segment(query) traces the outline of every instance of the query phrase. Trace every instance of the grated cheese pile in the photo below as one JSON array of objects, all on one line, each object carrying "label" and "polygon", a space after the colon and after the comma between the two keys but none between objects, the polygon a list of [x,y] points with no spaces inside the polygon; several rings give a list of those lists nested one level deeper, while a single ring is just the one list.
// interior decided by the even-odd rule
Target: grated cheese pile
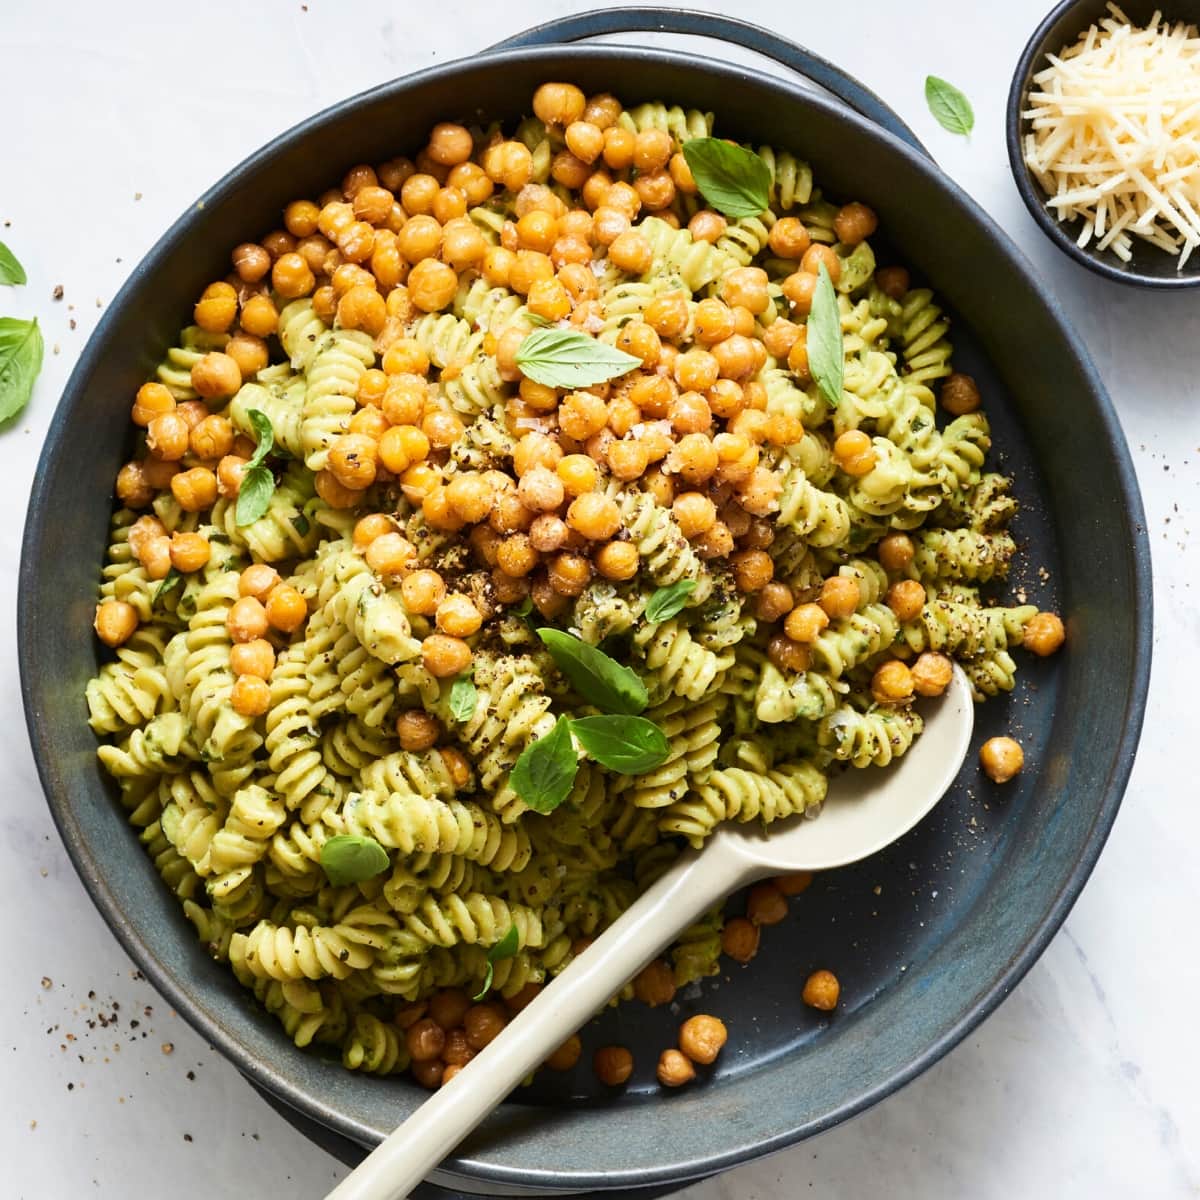
[{"label": "grated cheese pile", "polygon": [[1128,263],[1132,257],[1133,237],[1141,238],[1177,256],[1180,269],[1200,241],[1200,35],[1194,25],[1167,25],[1156,12],[1147,28],[1134,28],[1116,4],[1108,4],[1110,16],[1091,26],[1076,44],[1048,57],[1051,65],[1034,76],[1025,116],[1033,128],[1025,137],[1025,160],[1049,197],[1048,203],[1062,221],[1083,218],[1077,244],[1082,247],[1094,241]]}]

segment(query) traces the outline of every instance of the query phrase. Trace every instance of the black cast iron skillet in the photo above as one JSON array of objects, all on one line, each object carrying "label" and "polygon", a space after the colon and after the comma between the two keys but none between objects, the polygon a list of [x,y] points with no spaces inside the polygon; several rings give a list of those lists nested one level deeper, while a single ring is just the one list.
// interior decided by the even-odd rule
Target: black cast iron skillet
[{"label": "black cast iron skillet", "polygon": [[[680,1012],[621,1006],[585,1034],[588,1048],[615,1041],[632,1046],[639,1068],[626,1091],[601,1090],[587,1067],[539,1082],[508,1102],[446,1164],[437,1182],[475,1195],[641,1190],[646,1196],[791,1144],[867,1108],[931,1065],[996,1007],[1046,946],[1090,874],[1118,808],[1140,732],[1149,665],[1151,622],[1149,560],[1141,504],[1125,443],[1101,382],[1054,299],[1002,232],[905,137],[908,129],[884,113],[893,134],[813,91],[691,53],[608,45],[507,49],[439,67],[355,97],[296,127],[232,172],[171,229],[134,272],[86,347],[50,428],[28,514],[20,576],[19,649],[28,727],[51,809],[79,874],[121,943],[182,1014],[276,1102],[348,1143],[372,1146],[423,1098],[410,1083],[356,1077],[331,1060],[298,1051],[221,966],[211,963],[135,841],[98,768],[81,694],[99,659],[89,630],[114,472],[128,450],[128,400],[186,320],[200,288],[226,271],[230,246],[273,227],[286,201],[319,192],[351,165],[415,150],[437,120],[518,119],[540,81],[569,78],[588,91],[613,90],[628,104],[655,98],[718,112],[720,134],[788,147],[807,158],[831,197],[864,199],[878,211],[894,252],[940,293],[955,318],[956,363],[980,379],[1003,467],[1017,476],[1023,556],[1014,581],[1035,602],[1067,614],[1070,648],[1056,661],[1025,663],[1019,691],[980,712],[976,738],[1012,731],[1024,742],[1029,768],[1001,793],[970,762],[935,813],[898,844],[864,864],[820,877],[749,968],[683,996]],[[692,1089],[664,1096],[653,1082],[653,1063],[684,1017],[699,1010],[725,1015],[734,1033],[719,1065]],[[697,31],[701,14],[616,11],[567,25],[565,37],[630,26]],[[843,980],[843,1004],[831,1020],[803,1008],[797,997],[807,971],[831,966]],[[848,84],[829,64],[775,43],[835,92]],[[880,117],[879,101],[856,84],[847,100]]]}]

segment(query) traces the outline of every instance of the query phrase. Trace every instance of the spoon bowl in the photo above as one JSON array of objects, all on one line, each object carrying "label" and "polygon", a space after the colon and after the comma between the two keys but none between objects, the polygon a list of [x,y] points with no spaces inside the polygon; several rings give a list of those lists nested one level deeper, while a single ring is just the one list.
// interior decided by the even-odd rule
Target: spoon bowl
[{"label": "spoon bowl", "polygon": [[817,820],[793,817],[764,828],[760,823],[722,824],[700,849],[686,852],[582,954],[510,1022],[497,1037],[378,1146],[329,1196],[327,1200],[402,1200],[509,1092],[579,1028],[700,914],[738,888],[764,876],[842,866],[869,856],[902,836],[928,814],[951,785],[965,757],[974,725],[970,683],[958,665],[942,698],[924,703],[926,726],[904,757],[886,769],[850,770],[835,778]]}]

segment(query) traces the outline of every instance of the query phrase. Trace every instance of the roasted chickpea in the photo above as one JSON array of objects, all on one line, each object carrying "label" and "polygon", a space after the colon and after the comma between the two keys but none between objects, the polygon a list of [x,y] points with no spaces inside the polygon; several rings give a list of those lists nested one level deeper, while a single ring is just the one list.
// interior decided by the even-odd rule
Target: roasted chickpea
[{"label": "roasted chickpea", "polygon": [[1065,629],[1061,618],[1051,611],[1037,612],[1025,625],[1023,636],[1022,645],[1036,655],[1043,657],[1053,654],[1065,643]]},{"label": "roasted chickpea", "polygon": [[208,541],[202,534],[193,532],[177,532],[172,536],[169,551],[171,563],[178,571],[186,573],[198,570],[207,564],[211,555],[211,548]]},{"label": "roasted chickpea", "polygon": [[693,546],[704,560],[728,556],[735,548],[735,539],[733,533],[725,523],[719,520],[709,530],[694,539]]},{"label": "roasted chickpea", "polygon": [[114,489],[117,497],[127,507],[138,509],[148,506],[155,497],[155,488],[147,481],[142,462],[131,462],[122,466],[117,476]]},{"label": "roasted chickpea", "polygon": [[[816,639],[824,628],[828,626],[830,618],[827,612],[820,604],[806,603],[792,609],[787,615],[784,626],[787,636],[797,642],[809,644]],[[857,607],[857,587],[855,601]]]},{"label": "roasted chickpea", "polygon": [[592,576],[592,566],[588,559],[576,553],[566,551],[558,553],[551,561],[548,570],[548,577],[551,587],[562,596],[573,597],[580,595]]},{"label": "roasted chickpea", "polygon": [[813,243],[801,258],[800,270],[819,276],[820,265],[824,265],[833,283],[837,284],[841,273],[841,261],[831,248],[822,244]]},{"label": "roasted chickpea", "polygon": [[474,602],[467,595],[455,593],[447,596],[439,605],[436,612],[436,624],[441,632],[457,638],[465,638],[477,632],[482,624],[482,617]]},{"label": "roasted chickpea", "polygon": [[536,515],[524,505],[514,491],[507,490],[497,495],[488,519],[489,525],[497,534],[510,534],[527,531]]},{"label": "roasted chickpea", "polygon": [[462,673],[469,666],[472,656],[471,648],[467,643],[458,638],[440,634],[431,634],[425,638],[422,644],[422,661],[426,670],[436,678],[449,678]]},{"label": "roasted chickpea", "polygon": [[898,704],[907,702],[912,698],[914,687],[911,671],[905,663],[897,659],[892,659],[880,665],[873,674],[871,682],[872,697],[880,704]]},{"label": "roasted chickpea", "polygon": [[263,601],[280,581],[279,573],[274,567],[264,563],[255,563],[244,569],[239,578],[239,596],[250,597]]},{"label": "roasted chickpea", "polygon": [[210,470],[198,467],[175,475],[170,480],[171,491],[181,508],[188,512],[199,512],[211,507],[217,497],[217,482],[215,474]]},{"label": "roasted chickpea", "polygon": [[191,382],[197,393],[206,399],[219,399],[229,397],[235,394],[241,386],[242,378],[236,361],[230,356],[221,352],[212,352],[204,355],[191,369]]},{"label": "roasted chickpea", "polygon": [[624,1046],[607,1046],[598,1049],[593,1056],[593,1069],[600,1082],[611,1087],[621,1086],[629,1080],[633,1070],[633,1058],[631,1052]]},{"label": "roasted chickpea", "polygon": [[975,411],[980,407],[981,399],[978,387],[973,377],[963,373],[955,372],[947,377],[942,384],[940,394],[940,403],[943,409],[954,416],[963,415]]},{"label": "roasted chickpea", "polygon": [[532,154],[524,144],[516,141],[499,142],[483,154],[482,165],[490,180],[516,194],[529,180],[533,169]]},{"label": "roasted chickpea", "polygon": [[599,493],[588,492],[578,496],[571,502],[567,514],[567,524],[584,537],[593,541],[606,541],[616,533],[620,526],[620,512],[616,501]]},{"label": "roasted chickpea", "polygon": [[731,557],[730,561],[737,587],[744,593],[751,593],[759,591],[771,581],[774,570],[773,559],[763,550],[743,550]]},{"label": "roasted chickpea", "polygon": [[902,580],[892,585],[888,590],[885,601],[895,614],[898,620],[902,622],[915,620],[921,613],[926,597],[925,588],[916,580]]},{"label": "roasted chickpea", "polygon": [[776,621],[791,613],[794,606],[794,597],[791,589],[787,584],[777,580],[773,580],[764,586],[758,595],[754,611],[756,618],[766,622]]},{"label": "roasted chickpea", "polygon": [[842,207],[834,218],[834,231],[840,242],[848,246],[856,246],[874,233],[878,226],[878,219],[873,210],[859,202],[853,202]]},{"label": "roasted chickpea", "polygon": [[889,572],[897,572],[906,569],[913,560],[915,548],[911,538],[906,534],[890,534],[882,539],[876,547],[877,555],[881,565]]},{"label": "roasted chickpea", "polygon": [[986,774],[996,783],[1003,783],[1013,778],[1021,769],[1024,763],[1024,753],[1018,742],[1009,737],[994,737],[987,740],[980,749],[980,762]]},{"label": "roasted chickpea", "polygon": [[582,1052],[582,1041],[578,1035],[573,1035],[545,1060],[544,1065],[552,1070],[561,1071],[568,1071],[574,1068],[580,1059]]},{"label": "roasted chickpea", "polygon": [[248,379],[267,366],[269,359],[269,353],[267,345],[263,338],[242,330],[230,338],[225,348],[225,353],[235,361],[242,379]]},{"label": "roasted chickpea", "polygon": [[754,885],[748,893],[746,912],[747,918],[755,925],[774,925],[784,920],[788,911],[787,899],[773,883],[768,881]]},{"label": "roasted chickpea", "polygon": [[692,1062],[708,1065],[714,1062],[728,1039],[728,1032],[724,1023],[717,1018],[706,1014],[698,1014],[685,1021],[680,1027],[679,1040],[679,1050]]},{"label": "roasted chickpea", "polygon": [[837,978],[832,972],[823,969],[812,973],[805,982],[802,993],[802,1000],[807,1005],[822,1011],[833,1011],[837,1006],[840,995],[840,984]]},{"label": "roasted chickpea", "polygon": [[914,691],[919,695],[929,697],[942,695],[950,683],[953,675],[952,661],[946,656],[935,652],[923,652],[916,660],[910,668]]},{"label": "roasted chickpea", "polygon": [[150,382],[142,385],[137,392],[132,408],[131,418],[136,425],[146,428],[157,417],[174,412],[176,405],[175,399],[165,386],[159,383]]},{"label": "roasted chickpea", "polygon": [[271,256],[264,247],[256,243],[243,243],[233,250],[231,258],[234,269],[240,279],[246,283],[256,283],[264,277],[271,268]]},{"label": "roasted chickpea", "polygon": [[405,751],[417,752],[429,749],[435,745],[441,733],[441,727],[437,719],[430,714],[418,709],[411,709],[401,713],[396,722],[396,732],[402,747]]},{"label": "roasted chickpea", "polygon": [[722,932],[722,950],[726,955],[743,964],[748,963],[757,954],[760,942],[760,927],[743,917],[735,917],[727,921]]},{"label": "roasted chickpea", "polygon": [[176,411],[166,413],[151,420],[147,429],[146,446],[155,457],[163,461],[171,462],[180,460],[188,450],[190,431],[186,420]]},{"label": "roasted chickpea", "polygon": [[[449,449],[464,435],[464,424],[460,418],[448,410],[436,410],[425,414],[422,420],[420,431],[426,436],[428,446],[438,449]],[[420,461],[410,446],[409,451],[412,461]]]},{"label": "roasted chickpea", "polygon": [[824,580],[819,601],[820,606],[831,619],[850,616],[856,611],[861,600],[859,584],[853,579],[840,575],[835,575]]},{"label": "roasted chickpea", "polygon": [[725,274],[720,281],[720,293],[723,300],[731,306],[739,306],[747,309],[755,315],[763,313],[769,305],[768,282],[767,273],[760,267],[739,267]]},{"label": "roasted chickpea", "polygon": [[652,250],[649,242],[642,233],[632,230],[627,230],[616,238],[609,247],[608,255],[614,266],[627,273],[641,274],[649,269],[652,259]]},{"label": "roasted chickpea", "polygon": [[585,119],[571,123],[566,129],[564,136],[567,147],[575,157],[586,164],[593,163],[600,155],[604,146],[604,137],[603,130]]},{"label": "roasted chickpea", "polygon": [[674,1000],[676,989],[672,968],[663,959],[656,959],[646,966],[634,979],[633,984],[635,997],[651,1007],[669,1004]]},{"label": "roasted chickpea", "polygon": [[94,620],[94,630],[102,642],[109,647],[116,648],[128,640],[138,627],[138,615],[133,606],[125,602],[109,599],[97,604]]},{"label": "roasted chickpea", "polygon": [[811,244],[811,239],[806,228],[797,217],[785,217],[776,221],[769,234],[768,244],[773,254],[780,258],[795,260],[801,259]]},{"label": "roasted chickpea", "polygon": [[507,1016],[503,1009],[497,1004],[486,1002],[472,1005],[464,1015],[463,1026],[466,1032],[468,1044],[475,1050],[481,1050],[499,1035],[507,1023]]},{"label": "roasted chickpea", "polygon": [[610,472],[614,478],[624,481],[631,481],[640,477],[645,471],[649,462],[648,448],[643,441],[630,438],[613,441],[607,448],[607,460]]},{"label": "roasted chickpea", "polygon": [[237,291],[230,284],[223,282],[214,282],[206,287],[194,309],[194,321],[201,329],[213,333],[224,333],[229,329],[237,315],[238,307]]},{"label": "roasted chickpea", "polygon": [[252,675],[264,680],[269,680],[275,664],[275,652],[270,642],[263,639],[255,639],[248,642],[235,644],[230,651],[230,667],[235,675]]},{"label": "roasted chickpea", "polygon": [[[443,1051],[444,1058],[450,1050],[450,1042],[454,1033],[462,1034],[463,1046],[466,1047],[465,1032],[461,1027],[467,1011],[471,1006],[471,1001],[464,990],[457,988],[451,988],[437,992],[429,1000],[428,1013],[430,1018],[447,1033],[447,1044]],[[447,1058],[447,1062],[454,1062],[461,1065],[471,1057],[473,1053],[466,1058]]]},{"label": "roasted chickpea", "polygon": [[676,396],[670,404],[670,418],[673,430],[677,433],[684,435],[702,434],[711,427],[713,415],[709,400],[699,392],[687,391]]},{"label": "roasted chickpea", "polygon": [[281,632],[289,634],[295,631],[307,618],[307,604],[302,594],[295,588],[286,584],[282,584],[272,590],[266,601],[265,609],[267,618],[271,626]]},{"label": "roasted chickpea", "polygon": [[415,1063],[427,1062],[439,1059],[445,1046],[446,1036],[445,1031],[431,1018],[426,1017],[411,1025],[406,1032],[406,1044],[409,1054]]},{"label": "roasted chickpea", "polygon": [[[150,490],[151,499],[154,492],[169,487],[172,481],[180,472],[180,464],[176,462],[165,462],[152,456],[145,459],[139,464],[141,480]],[[119,495],[124,471],[118,477],[117,483]]]},{"label": "roasted chickpea", "polygon": [[235,712],[244,717],[256,717],[266,713],[270,706],[270,688],[265,680],[253,674],[243,674],[236,678],[230,696],[230,703]]},{"label": "roasted chickpea", "polygon": [[397,532],[393,530],[384,533],[370,542],[365,551],[365,559],[371,570],[382,576],[403,576],[414,563],[416,556],[415,548],[410,541]]},{"label": "roasted chickpea", "polygon": [[711,210],[703,209],[692,216],[687,227],[694,240],[701,242],[714,243],[726,232],[727,222],[723,216]]},{"label": "roasted chickpea", "polygon": [[464,522],[473,523],[485,519],[491,511],[495,498],[495,493],[491,484],[478,472],[467,472],[453,477],[446,487],[447,500],[456,513]]},{"label": "roasted chickpea", "polygon": [[666,1087],[674,1087],[683,1086],[695,1078],[695,1069],[692,1063],[683,1053],[675,1049],[666,1049],[661,1053],[656,1070],[656,1075],[660,1083]]},{"label": "roasted chickpea", "polygon": [[265,608],[259,600],[252,596],[243,596],[229,608],[226,618],[226,630],[234,643],[242,643],[263,638],[270,628]]},{"label": "roasted chickpea", "polygon": [[638,571],[640,559],[637,549],[632,542],[620,541],[611,541],[600,548],[595,554],[594,559],[597,570],[602,577],[610,580],[621,581],[633,578]]},{"label": "roasted chickpea", "polygon": [[586,105],[586,99],[582,91],[574,85],[567,83],[548,82],[543,84],[535,91],[532,104],[535,115],[546,125],[564,127],[582,119]]},{"label": "roasted chickpea", "polygon": [[403,600],[408,610],[415,615],[433,616],[446,595],[445,584],[440,574],[433,569],[423,568],[414,571],[403,578],[400,585]]},{"label": "roasted chickpea", "polygon": [[602,152],[605,163],[615,171],[624,170],[632,165],[636,142],[636,134],[617,125],[604,130],[604,147]]},{"label": "roasted chickpea", "polygon": [[424,312],[435,312],[444,309],[453,299],[458,287],[458,277],[453,268],[429,257],[416,264],[408,277],[407,286],[410,299],[414,306]]},{"label": "roasted chickpea", "polygon": [[891,266],[878,269],[875,274],[875,283],[889,298],[900,301],[910,289],[910,279],[908,271],[902,267],[896,266]]}]

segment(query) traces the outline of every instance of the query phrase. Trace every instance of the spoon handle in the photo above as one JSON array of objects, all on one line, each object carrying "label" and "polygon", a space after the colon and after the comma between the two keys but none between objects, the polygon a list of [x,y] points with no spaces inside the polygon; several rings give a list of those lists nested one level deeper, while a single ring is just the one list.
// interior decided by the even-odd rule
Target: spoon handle
[{"label": "spoon handle", "polygon": [[463,1070],[431,1096],[328,1195],[327,1200],[401,1200],[530,1073],[606,1004],[610,997],[703,912],[754,874],[754,868],[719,837],[713,838],[703,853],[688,851],[585,951],[524,1009]]}]

